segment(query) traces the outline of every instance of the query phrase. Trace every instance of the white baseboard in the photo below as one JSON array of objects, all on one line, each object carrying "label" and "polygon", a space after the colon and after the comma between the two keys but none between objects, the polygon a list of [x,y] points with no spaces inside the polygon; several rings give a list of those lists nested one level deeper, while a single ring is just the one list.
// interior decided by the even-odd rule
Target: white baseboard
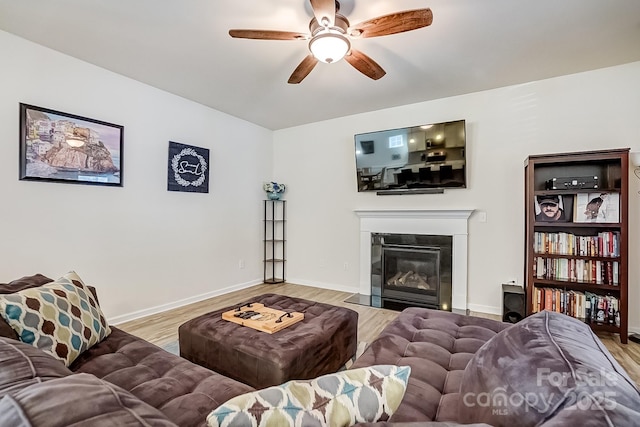
[{"label": "white baseboard", "polygon": [[234,285],[202,294],[165,304],[141,310],[107,319],[109,324],[115,325],[166,311],[204,300],[231,292],[244,289],[263,283],[262,279],[258,280],[257,280]]},{"label": "white baseboard", "polygon": [[[211,298],[223,295],[231,292],[248,288],[263,283],[261,279],[234,285],[206,293],[187,298],[167,304],[157,306],[123,315],[117,316],[107,319],[109,324],[115,325],[166,311]],[[287,283],[295,284],[299,286],[308,286],[350,293],[359,293],[359,286],[349,287],[340,285],[311,281],[304,279],[294,279],[287,280]],[[502,311],[501,307],[490,306],[475,304],[468,304],[468,309],[475,312],[502,316]],[[629,333],[640,333],[640,326],[629,326]]]},{"label": "white baseboard", "polygon": [[468,310],[481,313],[502,316],[502,308],[500,307],[489,306],[476,304],[468,304]]}]

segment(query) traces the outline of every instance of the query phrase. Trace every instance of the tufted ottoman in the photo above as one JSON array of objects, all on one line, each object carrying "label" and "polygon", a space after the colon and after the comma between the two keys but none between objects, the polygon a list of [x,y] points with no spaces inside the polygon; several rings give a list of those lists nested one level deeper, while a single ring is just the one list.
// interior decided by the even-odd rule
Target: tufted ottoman
[{"label": "tufted ottoman", "polygon": [[352,369],[380,364],[407,365],[412,369],[404,399],[390,421],[399,422],[420,420],[443,421],[457,421],[460,384],[465,367],[480,347],[499,332],[513,325],[502,322],[443,311],[420,308],[407,308],[386,327],[354,364]]},{"label": "tufted ottoman", "polygon": [[[265,294],[232,307],[228,307],[200,316],[179,326],[179,339],[180,355],[193,362],[257,388],[281,384],[292,379],[309,379],[336,371],[355,355],[357,344],[357,333],[358,313],[349,309],[302,299],[273,294]],[[261,303],[268,307],[289,312],[294,311],[305,313],[304,320],[273,334],[268,334],[221,319],[222,313],[250,302]]]}]

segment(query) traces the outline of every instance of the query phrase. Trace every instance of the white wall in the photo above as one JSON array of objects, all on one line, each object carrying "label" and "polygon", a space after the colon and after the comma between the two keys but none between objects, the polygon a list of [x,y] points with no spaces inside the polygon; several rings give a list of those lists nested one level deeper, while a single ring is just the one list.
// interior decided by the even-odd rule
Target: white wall
[{"label": "white wall", "polygon": [[[72,269],[99,289],[102,306],[110,320],[121,320],[257,283],[262,278],[261,218],[262,182],[271,178],[287,184],[288,210],[288,279],[292,282],[358,292],[359,224],[353,209],[407,208],[476,209],[487,213],[486,223],[472,215],[469,230],[469,302],[472,310],[500,313],[500,284],[508,280],[523,281],[523,184],[523,161],[532,154],[626,147],[640,152],[640,63],[373,112],[273,132],[72,58],[0,31],[0,50],[4,55],[0,71],[0,257],[1,282],[39,272],[55,278]],[[438,195],[385,196],[357,192],[353,134],[458,119],[467,120],[469,188]],[[27,103],[125,125],[124,188],[18,181],[18,102]],[[166,191],[168,140],[211,149],[210,194],[190,194]],[[630,174],[630,326],[640,331],[640,284],[639,244],[640,181]],[[239,269],[239,261],[244,260],[247,267]]]},{"label": "white wall", "polygon": [[[444,209],[471,208],[487,213],[487,222],[481,222],[477,213],[471,217],[469,229],[469,305],[472,310],[501,314],[501,284],[512,279],[522,284],[524,275],[524,162],[528,155],[625,147],[640,152],[640,62],[621,66],[461,96],[399,107],[276,131],[274,137],[274,174],[288,185],[288,281],[358,292],[359,224],[353,209],[410,209],[425,208]],[[468,189],[447,190],[443,195],[377,196],[373,193],[357,193],[353,134],[465,118],[467,126]],[[630,174],[630,326],[640,331],[640,285],[640,263],[635,262],[640,255],[638,215],[640,181]]]},{"label": "white wall", "polygon": [[[98,287],[101,304],[107,317],[113,321],[176,305],[262,281],[262,182],[272,178],[272,135],[271,131],[26,41],[0,31],[0,51],[3,55],[0,80],[0,283],[38,272],[54,278],[74,269],[85,281]],[[124,125],[123,188],[22,181],[18,180],[19,106],[21,102]],[[208,194],[167,192],[168,144],[169,140],[210,149],[210,188]],[[239,260],[245,260],[245,269],[239,269]]]}]

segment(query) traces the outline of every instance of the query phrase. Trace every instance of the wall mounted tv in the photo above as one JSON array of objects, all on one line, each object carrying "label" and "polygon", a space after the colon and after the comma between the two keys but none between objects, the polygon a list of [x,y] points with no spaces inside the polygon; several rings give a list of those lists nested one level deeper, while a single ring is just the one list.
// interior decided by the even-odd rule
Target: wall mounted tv
[{"label": "wall mounted tv", "polygon": [[445,188],[466,188],[466,132],[464,120],[448,122],[431,124],[359,134],[355,135],[355,150],[358,192],[375,191],[379,194],[425,193],[443,192]]}]

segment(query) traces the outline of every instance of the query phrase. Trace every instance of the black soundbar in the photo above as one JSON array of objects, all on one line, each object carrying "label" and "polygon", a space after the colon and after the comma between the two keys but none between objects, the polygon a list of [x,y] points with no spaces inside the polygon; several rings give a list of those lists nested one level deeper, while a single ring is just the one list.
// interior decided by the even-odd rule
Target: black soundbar
[{"label": "black soundbar", "polygon": [[440,194],[444,193],[444,188],[417,188],[413,189],[403,189],[383,190],[377,191],[376,195],[391,195],[414,194]]}]

